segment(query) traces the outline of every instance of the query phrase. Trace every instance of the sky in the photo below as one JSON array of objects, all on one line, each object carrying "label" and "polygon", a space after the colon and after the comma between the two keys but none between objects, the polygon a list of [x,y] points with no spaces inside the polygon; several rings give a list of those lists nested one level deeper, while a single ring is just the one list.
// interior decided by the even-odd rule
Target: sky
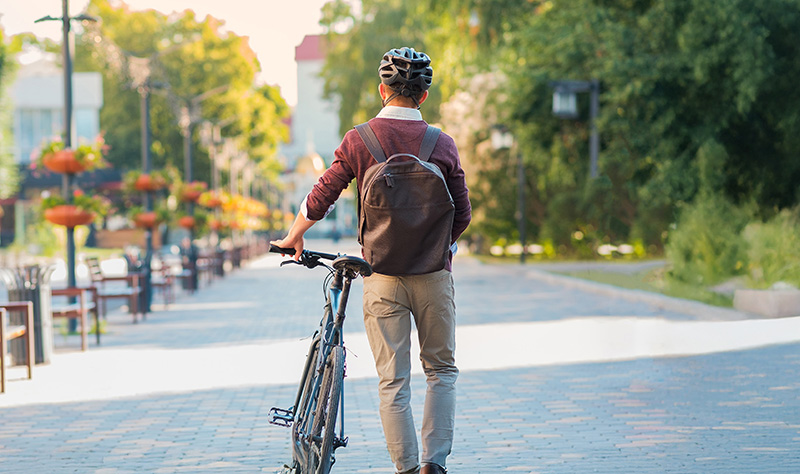
[{"label": "sky", "polygon": [[[322,29],[319,25],[320,11],[326,0],[125,0],[135,10],[155,9],[167,14],[175,11],[194,10],[199,18],[209,15],[224,21],[226,29],[240,36],[248,36],[251,48],[255,51],[263,69],[258,79],[262,83],[279,86],[285,100],[293,107],[297,102],[297,88],[296,65],[294,61],[294,51],[306,34],[322,34]],[[46,16],[61,16],[61,0],[0,0],[0,23],[7,36],[30,31],[39,37],[61,39],[60,23],[54,21],[34,23],[36,19]],[[89,0],[70,0],[70,16],[82,13]],[[112,0],[115,4],[120,0]]]}]

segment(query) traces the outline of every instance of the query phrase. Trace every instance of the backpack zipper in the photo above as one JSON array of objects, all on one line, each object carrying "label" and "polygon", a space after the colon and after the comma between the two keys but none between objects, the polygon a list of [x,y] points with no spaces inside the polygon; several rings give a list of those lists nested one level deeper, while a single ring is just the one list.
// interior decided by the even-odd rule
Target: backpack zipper
[{"label": "backpack zipper", "polygon": [[392,175],[389,173],[387,173],[383,175],[387,186],[389,187],[393,187],[394,181],[393,183]]}]

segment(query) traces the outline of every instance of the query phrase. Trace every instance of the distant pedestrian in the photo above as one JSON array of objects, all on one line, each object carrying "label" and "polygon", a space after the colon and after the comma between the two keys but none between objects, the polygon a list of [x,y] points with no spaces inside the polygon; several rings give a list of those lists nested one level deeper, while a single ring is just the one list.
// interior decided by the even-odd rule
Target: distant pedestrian
[{"label": "distant pedestrian", "polygon": [[[453,444],[456,393],[455,388],[458,370],[455,364],[455,318],[454,287],[451,270],[456,241],[470,223],[471,209],[464,174],[453,138],[426,124],[418,110],[427,98],[433,75],[430,58],[424,53],[404,47],[385,52],[379,67],[379,91],[384,107],[376,117],[346,134],[335,154],[335,160],[303,202],[299,213],[286,238],[273,242],[276,246],[296,249],[295,258],[299,258],[304,246],[304,233],[328,214],[342,191],[356,178],[359,189],[359,238],[365,258],[374,267],[375,273],[364,279],[364,314],[366,330],[379,375],[380,413],[389,454],[399,474],[443,474]],[[420,356],[428,383],[421,432],[422,448],[421,460],[410,405],[410,383],[411,315],[417,327],[421,352]],[[365,209],[365,193],[374,191],[395,202],[387,217],[372,208]],[[376,167],[382,164],[380,157],[388,163],[406,163],[397,167],[421,172],[395,175],[386,173],[376,177]],[[399,207],[402,201],[422,202],[424,209],[416,213]],[[398,157],[394,154],[409,154],[421,158],[419,164],[410,156]],[[417,175],[426,181],[414,185]],[[437,183],[443,191],[435,195]]]}]

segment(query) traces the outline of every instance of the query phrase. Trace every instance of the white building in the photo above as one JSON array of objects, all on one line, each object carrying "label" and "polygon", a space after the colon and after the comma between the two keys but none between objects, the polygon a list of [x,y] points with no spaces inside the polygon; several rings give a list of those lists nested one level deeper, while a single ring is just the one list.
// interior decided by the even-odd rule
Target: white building
[{"label": "white building", "polygon": [[[55,55],[46,55],[43,59],[20,67],[16,77],[9,90],[9,94],[13,111],[13,127],[14,139],[11,152],[19,164],[29,163],[31,154],[46,140],[63,133],[64,99],[64,85],[63,70],[56,65]],[[73,73],[73,132],[72,143],[77,144],[79,139],[93,141],[100,132],[99,111],[103,104],[102,77],[100,73],[94,72]]]},{"label": "white building", "polygon": [[335,101],[324,98],[324,81],[321,74],[325,59],[324,48],[324,37],[317,35],[308,35],[295,50],[295,60],[297,65],[298,101],[292,113],[290,128],[291,132],[290,141],[280,149],[287,161],[287,165],[292,169],[299,158],[317,152],[329,165],[333,158],[333,153],[340,143],[338,105]]},{"label": "white building", "polygon": [[[342,137],[339,132],[338,102],[324,98],[324,80],[321,75],[325,60],[324,36],[308,35],[296,49],[295,58],[297,65],[298,89],[298,102],[292,113],[290,125],[290,142],[282,146],[280,152],[284,159],[289,172],[284,177],[286,188],[285,211],[296,213],[301,202],[334,158],[334,152],[341,142]],[[334,229],[339,233],[354,234],[357,223],[356,219],[355,192],[351,191],[354,186],[345,191],[337,202],[335,212],[314,227],[309,233],[320,235],[330,234]]]}]

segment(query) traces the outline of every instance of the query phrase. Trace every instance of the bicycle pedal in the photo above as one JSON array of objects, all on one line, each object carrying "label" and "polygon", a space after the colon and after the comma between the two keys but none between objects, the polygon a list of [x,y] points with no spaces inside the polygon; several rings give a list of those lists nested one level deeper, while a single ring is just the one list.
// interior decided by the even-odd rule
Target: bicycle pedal
[{"label": "bicycle pedal", "polygon": [[296,470],[293,468],[285,464],[284,464],[283,468],[279,471],[279,474],[296,474]]},{"label": "bicycle pedal", "polygon": [[288,410],[274,407],[269,410],[268,416],[268,422],[271,424],[284,427],[291,427],[293,423],[294,414],[292,409]]}]

